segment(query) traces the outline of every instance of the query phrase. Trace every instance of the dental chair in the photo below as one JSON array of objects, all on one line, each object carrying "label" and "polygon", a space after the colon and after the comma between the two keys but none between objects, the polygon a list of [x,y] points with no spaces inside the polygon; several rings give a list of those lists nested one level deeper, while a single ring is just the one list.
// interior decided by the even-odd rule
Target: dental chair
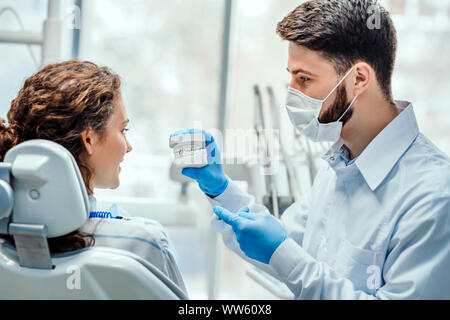
[{"label": "dental chair", "polygon": [[145,260],[134,254],[123,250],[103,247],[90,247],[80,250],[59,254],[50,253],[47,239],[68,234],[80,228],[87,220],[90,211],[88,197],[81,174],[74,159],[68,150],[56,143],[45,140],[32,140],[20,144],[9,151],[0,165],[0,234],[13,236],[15,247],[4,240],[0,240],[0,299],[157,299],[167,300],[188,299],[187,295],[158,269]]}]

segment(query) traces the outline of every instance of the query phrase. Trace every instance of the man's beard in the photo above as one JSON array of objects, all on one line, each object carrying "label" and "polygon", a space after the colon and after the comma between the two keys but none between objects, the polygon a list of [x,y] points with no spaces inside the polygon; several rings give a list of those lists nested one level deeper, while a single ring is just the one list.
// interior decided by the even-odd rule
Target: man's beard
[{"label": "man's beard", "polygon": [[[347,94],[345,86],[341,86],[337,89],[335,101],[318,119],[320,123],[329,123],[337,121],[344,113],[350,104],[348,100]],[[351,117],[352,115],[352,107],[345,115],[341,120],[344,126]]]}]

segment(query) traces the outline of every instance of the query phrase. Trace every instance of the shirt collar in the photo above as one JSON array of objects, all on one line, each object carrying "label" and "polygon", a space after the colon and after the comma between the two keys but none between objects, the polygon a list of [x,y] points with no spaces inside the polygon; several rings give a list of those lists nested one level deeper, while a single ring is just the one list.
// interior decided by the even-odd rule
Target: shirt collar
[{"label": "shirt collar", "polygon": [[[373,191],[381,184],[394,166],[418,135],[419,131],[417,121],[411,103],[403,101],[396,101],[397,105],[401,112],[397,117],[376,136],[356,160],[355,163],[364,178],[371,189]],[[324,159],[334,161],[338,154],[346,154],[348,151],[341,138],[337,143],[332,146],[329,151],[325,154]]]}]

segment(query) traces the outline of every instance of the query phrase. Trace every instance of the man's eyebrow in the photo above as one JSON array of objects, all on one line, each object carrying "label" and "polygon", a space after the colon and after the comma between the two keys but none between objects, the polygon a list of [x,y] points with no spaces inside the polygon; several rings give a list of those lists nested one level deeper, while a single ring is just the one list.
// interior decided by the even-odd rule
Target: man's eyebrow
[{"label": "man's eyebrow", "polygon": [[127,124],[131,121],[128,119],[124,121],[123,120],[122,124]]},{"label": "man's eyebrow", "polygon": [[288,72],[293,74],[294,75],[298,75],[296,74],[300,73],[306,74],[312,76],[314,75],[312,73],[301,68],[296,68],[295,70],[291,71],[290,72],[289,67],[286,68],[286,69]]}]

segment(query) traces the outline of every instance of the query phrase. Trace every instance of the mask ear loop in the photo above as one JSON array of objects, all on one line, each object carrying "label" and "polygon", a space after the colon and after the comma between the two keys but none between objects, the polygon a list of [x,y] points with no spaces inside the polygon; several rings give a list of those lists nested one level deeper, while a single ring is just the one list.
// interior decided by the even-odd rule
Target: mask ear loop
[{"label": "mask ear loop", "polygon": [[353,65],[352,67],[346,74],[338,83],[332,90],[324,100],[322,100],[322,103],[326,101],[334,92],[342,83],[348,76],[352,71],[353,71],[354,67]]},{"label": "mask ear loop", "polygon": [[358,94],[352,101],[349,106],[344,113],[337,121],[337,122],[341,121],[350,109],[356,100],[358,96]]}]

